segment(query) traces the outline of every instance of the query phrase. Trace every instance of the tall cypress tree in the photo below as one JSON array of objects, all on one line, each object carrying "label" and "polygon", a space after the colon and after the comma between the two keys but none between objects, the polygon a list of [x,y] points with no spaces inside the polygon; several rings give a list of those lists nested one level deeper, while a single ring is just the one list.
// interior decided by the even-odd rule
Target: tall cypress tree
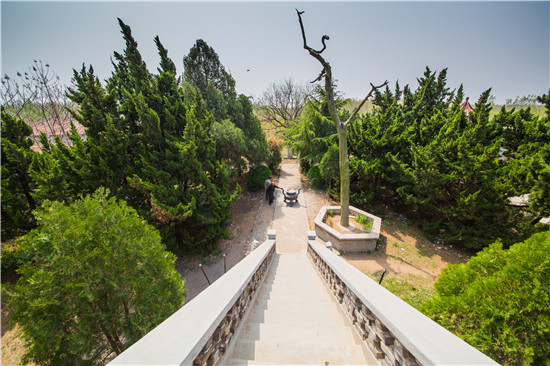
[{"label": "tall cypress tree", "polygon": [[[460,107],[464,97],[462,85],[456,92],[450,92],[446,84],[446,69],[438,74],[427,68],[414,93],[407,85],[401,93],[398,83],[393,94],[388,87],[384,92],[377,93],[374,100],[375,110],[352,125],[349,132],[352,172],[351,181],[352,199],[359,204],[378,198],[391,202],[402,210],[407,210],[430,235],[446,238],[448,242],[479,249],[500,237],[506,244],[522,240],[536,229],[530,225],[534,216],[524,209],[509,206],[508,200],[511,196],[532,192],[544,192],[544,188],[536,190],[538,182],[544,187],[544,157],[537,152],[546,150],[544,123],[532,121],[530,112],[503,112],[494,120],[490,120],[490,89],[482,94],[472,113],[467,115]],[[505,150],[506,159],[501,158],[502,146]],[[537,194],[533,194],[534,202],[539,202]]]},{"label": "tall cypress tree", "polygon": [[75,85],[68,94],[80,107],[73,115],[86,129],[86,141],[74,134],[71,148],[59,142],[49,147],[50,152],[44,155],[33,164],[33,174],[40,186],[39,192],[42,197],[54,193],[69,203],[80,194],[92,192],[99,186],[105,186],[116,196],[125,200],[152,224],[159,228],[166,245],[175,252],[186,250],[204,251],[212,248],[215,239],[225,234],[232,203],[241,191],[239,187],[232,194],[228,189],[228,168],[217,159],[215,142],[210,135],[213,118],[205,107],[201,95],[188,89],[176,76],[176,68],[158,37],[154,38],[161,58],[157,76],[148,72],[129,27],[118,19],[126,46],[123,53],[115,53],[113,61],[114,71],[104,88],[94,74],[92,67],[83,67],[80,72],[74,72]]},{"label": "tall cypress tree", "polygon": [[[228,119],[238,128],[242,130],[244,136],[246,147],[244,154],[249,163],[256,164],[266,161],[268,155],[267,150],[267,141],[258,119],[254,113],[250,99],[243,95],[237,95],[235,88],[235,81],[220,62],[218,54],[203,40],[199,39],[184,58],[184,80],[197,87],[205,102],[206,109],[211,112],[215,119],[219,122]],[[237,171],[241,173],[245,162],[241,159],[231,161]]]},{"label": "tall cypress tree", "polygon": [[33,141],[29,137],[32,133],[32,128],[23,121],[14,118],[2,109],[1,114],[1,157],[2,161],[1,170],[2,174],[1,191],[2,200],[1,211],[1,218],[2,238],[5,240],[22,233],[34,227],[35,221],[31,212],[36,208],[35,200],[32,195],[34,184],[29,175],[30,166],[35,153],[31,148]]}]

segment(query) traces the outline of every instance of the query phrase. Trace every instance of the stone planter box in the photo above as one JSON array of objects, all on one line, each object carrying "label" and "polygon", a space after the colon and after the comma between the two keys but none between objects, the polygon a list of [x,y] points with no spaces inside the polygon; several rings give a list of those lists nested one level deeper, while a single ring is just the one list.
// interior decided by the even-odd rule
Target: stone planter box
[{"label": "stone planter box", "polygon": [[361,210],[352,206],[349,207],[350,215],[355,216],[361,214],[367,216],[373,223],[370,233],[350,234],[342,233],[334,229],[327,224],[323,222],[328,210],[330,210],[335,214],[340,214],[341,209],[340,206],[323,206],[314,221],[316,235],[321,239],[325,241],[330,241],[335,249],[345,252],[366,252],[375,250],[377,241],[380,235],[381,218]]}]

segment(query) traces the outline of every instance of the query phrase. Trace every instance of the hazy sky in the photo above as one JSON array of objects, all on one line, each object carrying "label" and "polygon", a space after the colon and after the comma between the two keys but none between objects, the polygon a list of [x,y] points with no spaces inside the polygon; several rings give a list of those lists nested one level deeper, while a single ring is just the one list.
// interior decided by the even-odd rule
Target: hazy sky
[{"label": "hazy sky", "polygon": [[348,97],[362,98],[369,90],[369,83],[379,84],[388,79],[393,86],[398,79],[401,86],[408,84],[414,89],[426,66],[438,71],[448,67],[448,86],[455,88],[464,83],[465,94],[475,102],[483,91],[490,87],[498,102],[520,95],[547,93],[550,85],[550,26],[550,1],[526,2],[434,2],[374,2],[368,1],[338,2],[200,2],[174,1],[170,2],[66,2],[29,2],[1,0],[1,19],[2,75],[15,76],[16,71],[26,71],[36,59],[48,63],[68,86],[74,69],[80,69],[83,63],[92,65],[101,79],[109,78],[112,70],[110,59],[114,51],[123,52],[124,44],[116,17],[120,18],[129,25],[150,71],[156,72],[159,60],[153,38],[158,35],[180,72],[184,72],[182,60],[199,37],[214,48],[223,64],[235,78],[238,92],[258,97],[270,83],[289,77],[304,83],[315,79],[321,70],[321,65],[304,50],[295,8],[306,11],[303,17],[309,45],[319,50],[321,35],[330,35],[324,57],[332,66],[338,87]]}]

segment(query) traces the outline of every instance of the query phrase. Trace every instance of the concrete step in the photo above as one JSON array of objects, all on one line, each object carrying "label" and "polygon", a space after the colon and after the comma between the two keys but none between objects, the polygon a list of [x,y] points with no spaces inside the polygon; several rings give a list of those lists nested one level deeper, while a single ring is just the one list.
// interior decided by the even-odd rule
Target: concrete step
[{"label": "concrete step", "polygon": [[329,310],[323,309],[319,310],[313,307],[307,310],[297,310],[282,308],[271,308],[267,310],[262,308],[255,307],[251,312],[248,321],[251,323],[266,323],[273,322],[280,325],[289,325],[288,331],[292,331],[292,326],[296,324],[303,324],[310,325],[315,324],[336,325],[338,326],[347,324],[345,317],[338,309],[334,308]]},{"label": "concrete step", "polygon": [[367,364],[368,355],[355,337],[348,321],[304,252],[288,254],[278,254],[264,281],[232,353],[228,362],[233,365],[264,365],[275,364],[279,365],[296,364],[303,365],[312,364],[323,365],[327,362],[331,365],[354,365]]},{"label": "concrete step", "polygon": [[254,341],[260,341],[264,343],[282,343],[280,342],[325,345],[328,346],[333,344],[350,345],[357,344],[356,339],[350,331],[349,327],[344,326],[321,324],[314,324],[310,325],[302,324],[294,324],[290,333],[288,328],[279,326],[278,324],[264,323],[249,323],[244,326],[241,340]]},{"label": "concrete step", "polygon": [[316,286],[293,286],[280,284],[268,285],[266,285],[262,291],[263,299],[267,300],[270,299],[288,299],[290,295],[293,299],[303,299],[310,302],[330,300],[331,296],[327,288]]},{"label": "concrete step", "polygon": [[259,362],[258,361],[242,359],[233,358],[229,360],[228,359],[227,365],[233,366],[250,365],[256,365],[260,366],[267,365],[278,365],[278,363],[270,363],[265,361]]},{"label": "concrete step", "polygon": [[363,365],[368,364],[363,351],[360,346],[356,345],[318,344],[310,344],[302,342],[297,343],[283,342],[279,343],[275,342],[268,342],[245,340],[239,340],[235,351],[233,354],[233,359],[253,360],[257,363],[262,364],[274,364],[316,365],[336,365]]},{"label": "concrete step", "polygon": [[[319,296],[317,295],[311,296],[310,300],[306,301],[303,299],[297,299],[294,301],[287,300],[296,298],[296,293],[289,292],[287,297],[277,296],[273,296],[271,292],[269,299],[264,297],[256,299],[254,305],[258,310],[269,311],[280,308],[288,312],[308,312],[312,311],[319,312],[332,312],[336,311],[340,312],[339,310],[331,300],[325,296]],[[278,292],[277,295],[281,295],[284,293]]]}]

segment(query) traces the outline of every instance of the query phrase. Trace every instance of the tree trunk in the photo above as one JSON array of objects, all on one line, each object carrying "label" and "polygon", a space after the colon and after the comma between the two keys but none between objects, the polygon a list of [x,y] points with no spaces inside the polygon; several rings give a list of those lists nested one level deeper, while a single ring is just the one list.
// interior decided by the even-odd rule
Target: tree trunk
[{"label": "tree trunk", "polygon": [[340,224],[344,227],[349,227],[349,194],[350,190],[349,183],[349,162],[347,144],[347,125],[342,123],[338,126],[339,146],[340,189],[341,219]]},{"label": "tree trunk", "polygon": [[349,174],[349,161],[347,145],[347,127],[350,122],[354,120],[363,104],[368,100],[375,90],[387,85],[388,81],[379,86],[375,86],[371,83],[371,90],[363,100],[353,111],[347,121],[343,122],[339,118],[336,106],[332,80],[332,71],[330,65],[320,54],[326,49],[326,40],[329,40],[329,36],[323,35],[321,40],[323,47],[321,50],[315,50],[307,45],[306,36],[301,16],[304,13],[296,10],[299,20],[303,41],[303,46],[309,53],[313,57],[319,61],[322,65],[323,69],[315,81],[321,81],[324,77],[327,103],[331,117],[338,131],[339,143],[340,192],[341,222],[342,227],[349,227],[349,195],[350,191]]}]

